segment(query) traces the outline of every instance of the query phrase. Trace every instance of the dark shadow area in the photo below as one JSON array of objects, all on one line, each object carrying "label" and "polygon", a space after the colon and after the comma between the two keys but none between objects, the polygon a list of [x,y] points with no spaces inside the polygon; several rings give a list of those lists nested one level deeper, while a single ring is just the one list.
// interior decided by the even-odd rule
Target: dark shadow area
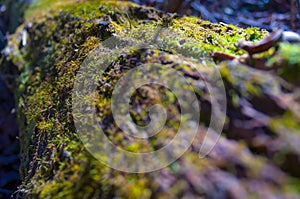
[{"label": "dark shadow area", "polygon": [[[17,190],[17,186],[21,184],[20,179],[19,170],[20,164],[19,151],[20,149],[18,136],[19,132],[18,128],[16,112],[15,107],[15,101],[13,93],[7,85],[4,80],[5,78],[5,74],[0,74],[0,198],[10,198],[13,193]],[[0,52],[4,49],[7,44],[7,36],[15,31],[18,26],[22,23],[23,19],[23,14],[22,14],[26,4],[29,1],[19,0],[0,0]],[[1,63],[1,56],[0,58],[0,65]]]}]

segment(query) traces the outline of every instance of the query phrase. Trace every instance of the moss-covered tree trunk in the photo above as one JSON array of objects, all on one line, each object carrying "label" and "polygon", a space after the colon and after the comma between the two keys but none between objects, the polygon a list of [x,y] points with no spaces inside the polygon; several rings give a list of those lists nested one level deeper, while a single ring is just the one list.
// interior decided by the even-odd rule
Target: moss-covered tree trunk
[{"label": "moss-covered tree trunk", "polygon": [[[193,17],[181,17],[160,12],[151,8],[141,7],[128,2],[106,1],[80,1],[38,1],[28,11],[26,21],[10,41],[9,47],[4,51],[5,59],[1,68],[17,76],[18,83],[15,87],[21,133],[20,137],[22,165],[20,170],[22,178],[22,184],[17,194],[32,198],[298,198],[300,187],[300,111],[299,107],[300,45],[279,42],[278,46],[251,57],[237,45],[239,40],[257,42],[267,36],[268,32],[254,28],[243,29],[227,24],[215,24]],[[179,127],[181,111],[179,101],[167,89],[155,84],[149,84],[138,89],[131,97],[131,117],[137,124],[146,125],[149,121],[147,107],[157,103],[163,103],[168,117],[164,128],[158,135],[133,144],[131,139],[116,125],[111,109],[111,96],[117,81],[130,69],[146,64],[159,65],[163,69],[173,68],[190,82],[190,86],[175,85],[184,92],[190,89],[195,93],[201,112],[198,133],[189,149],[179,159],[163,169],[148,173],[126,173],[111,168],[92,156],[83,144],[75,126],[72,110],[72,96],[77,74],[85,60],[96,47],[108,56],[113,52],[108,49],[130,45],[110,63],[102,77],[98,81],[95,103],[99,125],[112,143],[132,152],[146,152],[159,149],[175,137]],[[220,139],[212,151],[204,158],[200,158],[198,154],[208,126],[212,109],[212,103],[205,80],[216,72],[212,68],[219,69],[226,92],[227,109],[225,125]],[[112,36],[117,43],[106,43]],[[220,62],[220,58],[227,58],[232,60]],[[92,133],[87,142],[95,139]],[[154,77],[144,74],[147,80]],[[192,66],[201,71],[200,75]],[[164,76],[169,80],[173,76]],[[263,69],[256,69],[258,64]]]}]

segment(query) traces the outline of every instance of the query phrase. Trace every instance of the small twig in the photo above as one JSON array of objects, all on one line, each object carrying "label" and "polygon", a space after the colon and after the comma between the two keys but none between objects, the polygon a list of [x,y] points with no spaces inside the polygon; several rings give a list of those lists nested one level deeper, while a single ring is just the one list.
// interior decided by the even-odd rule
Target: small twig
[{"label": "small twig", "polygon": [[295,23],[294,23],[296,18],[295,5],[295,4],[294,0],[291,0],[290,7],[291,5],[291,14],[290,23],[292,30],[296,31],[294,30],[296,30]]},{"label": "small twig", "polygon": [[283,31],[281,30],[277,30],[273,32],[268,36],[264,39],[257,43],[250,42],[243,40],[239,41],[238,46],[240,48],[248,52],[248,53],[251,58],[253,54],[264,52],[268,50],[272,47],[276,46],[277,44],[282,38]]},{"label": "small twig", "polygon": [[222,52],[218,51],[214,52],[212,55],[212,57],[215,58],[222,60],[233,60],[237,58],[236,56]]}]

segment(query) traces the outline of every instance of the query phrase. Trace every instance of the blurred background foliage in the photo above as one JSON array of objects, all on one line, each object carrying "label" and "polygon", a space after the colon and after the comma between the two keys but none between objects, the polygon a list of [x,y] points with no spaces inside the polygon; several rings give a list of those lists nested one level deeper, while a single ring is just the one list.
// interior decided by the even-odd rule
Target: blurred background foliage
[{"label": "blurred background foliage", "polygon": [[[5,83],[3,79],[6,74],[0,74],[0,198],[10,198],[10,196],[17,188],[20,183],[19,168],[20,163],[19,158],[19,150],[18,129],[18,125],[16,120],[15,105],[14,96],[12,92]],[[14,33],[16,29],[23,21],[23,15],[27,7],[31,1],[29,0],[0,0],[0,51],[4,49],[7,44],[7,39],[9,35]],[[2,65],[1,56],[0,58],[0,65]]]},{"label": "blurred background foliage", "polygon": [[243,27],[256,26],[269,30],[269,31],[275,28],[281,28],[287,30],[300,31],[300,5],[299,0],[242,0],[238,1],[222,0],[217,1],[213,0],[132,0],[136,3],[155,7],[170,12],[175,12],[184,15],[193,15],[198,16],[213,22],[221,22],[233,24]]}]

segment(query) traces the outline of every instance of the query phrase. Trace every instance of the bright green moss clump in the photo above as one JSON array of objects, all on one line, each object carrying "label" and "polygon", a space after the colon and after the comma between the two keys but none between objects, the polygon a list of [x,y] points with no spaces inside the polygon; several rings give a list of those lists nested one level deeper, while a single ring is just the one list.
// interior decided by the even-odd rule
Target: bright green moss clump
[{"label": "bright green moss clump", "polygon": [[[18,85],[16,89],[18,104],[18,112],[21,125],[22,165],[21,169],[22,183],[19,194],[23,193],[28,198],[247,198],[263,198],[267,195],[290,198],[299,196],[297,190],[300,175],[298,171],[300,155],[299,146],[294,140],[300,140],[299,128],[293,124],[299,123],[299,111],[289,104],[298,104],[294,94],[294,90],[287,86],[295,81],[282,84],[281,78],[286,75],[284,67],[281,71],[266,72],[242,65],[236,60],[216,65],[212,57],[213,52],[219,51],[238,56],[246,53],[237,47],[238,40],[258,41],[266,36],[268,32],[255,28],[243,29],[227,24],[213,24],[195,17],[183,17],[168,15],[156,10],[121,1],[50,1],[39,1],[30,8],[26,16],[26,21],[19,29],[10,42],[10,50],[6,58],[12,60],[20,72]],[[195,91],[201,110],[200,132],[205,132],[209,121],[211,105],[208,90],[202,87],[206,84],[191,67],[193,63],[208,76],[212,74],[212,67],[219,67],[225,85],[228,109],[226,124],[220,141],[207,159],[199,158],[198,153],[202,137],[198,134],[192,146],[179,160],[162,170],[146,174],[126,174],[107,167],[92,157],[83,146],[75,129],[72,113],[72,92],[76,74],[88,53],[113,36],[121,43],[141,43],[141,46],[133,46],[110,65],[99,86],[95,101],[101,126],[112,142],[133,152],[140,152],[159,149],[174,137],[179,126],[180,112],[177,99],[169,90],[156,85],[148,85],[137,90],[132,97],[133,102],[131,116],[136,123],[143,125],[148,123],[146,108],[158,102],[163,104],[168,114],[166,126],[158,136],[139,143],[129,145],[126,136],[115,124],[111,110],[111,94],[116,83],[128,69],[144,64],[159,64],[166,68],[174,68],[179,71],[192,82],[191,87],[178,87]],[[299,67],[300,60],[294,57],[290,59],[288,51],[296,52],[300,45],[282,44],[275,58],[284,59],[287,66]],[[270,59],[269,63],[277,63],[280,61]],[[155,96],[158,90],[161,96]],[[288,102],[285,97],[290,97]]]}]

